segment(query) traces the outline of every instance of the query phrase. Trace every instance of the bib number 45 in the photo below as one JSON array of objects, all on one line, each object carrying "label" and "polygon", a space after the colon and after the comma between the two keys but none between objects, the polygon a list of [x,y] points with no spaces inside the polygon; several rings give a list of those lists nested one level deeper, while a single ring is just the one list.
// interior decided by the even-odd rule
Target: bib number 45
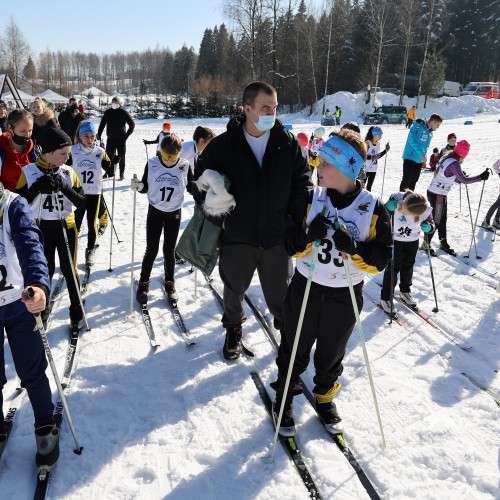
[{"label": "bib number 45", "polygon": [[43,203],[42,208],[52,213],[54,210],[58,210],[54,202],[56,197],[59,204],[59,208],[62,213],[64,206],[64,195],[60,193],[58,193],[58,194],[54,196],[50,195],[46,197]]}]

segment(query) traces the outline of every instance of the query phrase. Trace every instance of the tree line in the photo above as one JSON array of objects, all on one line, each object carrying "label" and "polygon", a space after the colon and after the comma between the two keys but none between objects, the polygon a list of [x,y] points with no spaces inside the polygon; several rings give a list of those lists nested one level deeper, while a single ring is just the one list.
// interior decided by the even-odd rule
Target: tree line
[{"label": "tree line", "polygon": [[199,49],[185,46],[176,51],[159,46],[140,51],[106,54],[46,50],[37,54],[32,51],[14,20],[10,20],[0,41],[0,71],[10,73],[17,86],[32,94],[49,87],[66,96],[94,85],[108,93],[176,95],[196,102],[196,107],[220,108],[239,101],[243,86],[251,80],[259,79],[270,82],[277,89],[279,102],[292,111],[311,106],[322,97],[340,90],[355,91],[364,86],[387,86],[400,88],[402,93],[434,95],[445,79],[466,83],[472,80],[499,80],[500,0],[325,0],[321,7],[305,0],[222,0],[222,11],[229,23],[205,29]]}]

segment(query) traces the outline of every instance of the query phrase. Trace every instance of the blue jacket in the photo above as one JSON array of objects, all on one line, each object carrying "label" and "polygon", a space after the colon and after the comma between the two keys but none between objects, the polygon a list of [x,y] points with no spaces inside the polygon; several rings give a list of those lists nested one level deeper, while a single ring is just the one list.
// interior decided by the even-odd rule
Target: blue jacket
[{"label": "blue jacket", "polygon": [[402,158],[407,159],[419,164],[422,162],[422,157],[426,156],[428,148],[434,134],[428,129],[425,121],[418,119],[413,124],[408,135]]}]

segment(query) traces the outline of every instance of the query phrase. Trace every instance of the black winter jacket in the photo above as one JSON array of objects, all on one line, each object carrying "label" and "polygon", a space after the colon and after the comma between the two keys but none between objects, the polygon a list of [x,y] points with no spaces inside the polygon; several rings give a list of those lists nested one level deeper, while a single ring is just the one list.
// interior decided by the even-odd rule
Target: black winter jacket
[{"label": "black winter jacket", "polygon": [[[126,140],[133,132],[135,127],[135,123],[129,113],[121,107],[117,108],[118,109],[109,108],[105,111],[99,126],[97,135],[101,137],[105,127],[107,126],[107,137],[110,138],[117,139],[122,138]],[[126,129],[126,125],[128,125],[128,130]]]},{"label": "black winter jacket", "polygon": [[229,191],[235,197],[236,205],[233,211],[224,221],[223,243],[242,243],[258,247],[267,248],[277,244],[282,244],[288,215],[293,211],[296,200],[300,198],[312,188],[307,161],[304,157],[298,140],[277,120],[271,131],[261,169],[244,135],[243,122],[239,119],[233,119],[228,123],[227,131],[216,137],[207,145],[197,162],[194,179],[196,179],[207,169],[215,170],[227,176],[231,183]]},{"label": "black winter jacket", "polygon": [[79,123],[85,119],[84,115],[80,113],[74,115],[70,109],[66,108],[65,110],[60,113],[58,118],[59,124],[61,128],[70,138],[73,143],[74,139]]}]

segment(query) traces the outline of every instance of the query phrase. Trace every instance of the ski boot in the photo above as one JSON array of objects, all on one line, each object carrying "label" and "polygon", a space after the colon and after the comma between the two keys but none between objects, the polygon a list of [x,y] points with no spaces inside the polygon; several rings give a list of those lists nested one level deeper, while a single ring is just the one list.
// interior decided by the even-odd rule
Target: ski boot
[{"label": "ski boot", "polygon": [[225,342],[223,348],[223,354],[225,359],[230,360],[235,360],[239,358],[243,350],[242,337],[242,330],[241,325],[237,325],[239,326],[229,327],[226,329],[226,333]]},{"label": "ski boot", "polygon": [[59,428],[53,423],[41,426],[35,428],[35,435],[37,448],[36,459],[36,465],[40,468],[42,467],[49,470],[55,465],[59,457]]},{"label": "ski boot", "polygon": [[481,227],[487,230],[492,231],[493,231],[493,228],[489,220],[485,219],[484,219],[480,227]]},{"label": "ski boot", "polygon": [[88,248],[85,251],[85,262],[87,267],[91,267],[93,266],[95,262],[95,258],[94,253],[95,255],[95,250],[93,247],[92,249]]},{"label": "ski boot", "polygon": [[175,255],[175,261],[176,265],[180,265],[185,263],[186,262],[185,259],[181,258],[176,252]]},{"label": "ski boot", "polygon": [[85,324],[83,316],[83,312],[81,308],[80,304],[76,305],[77,306],[70,305],[69,311],[70,313],[70,326],[72,331],[80,331]]},{"label": "ski boot", "polygon": [[[278,433],[282,436],[287,437],[292,437],[296,435],[295,423],[293,415],[293,395],[288,395],[285,401],[282,417]],[[283,395],[278,393],[274,402],[273,401],[272,410],[273,418],[275,426],[278,420]]]},{"label": "ski boot", "polygon": [[327,431],[333,434],[338,434],[343,432],[342,420],[339,415],[335,404],[333,401],[335,395],[341,388],[341,384],[335,382],[333,386],[325,395],[315,394],[315,408]]},{"label": "ski boot", "polygon": [[147,281],[139,280],[138,289],[137,287],[136,296],[136,300],[141,304],[146,304],[148,300],[148,296],[150,280]]},{"label": "ski boot", "polygon": [[[391,314],[391,301],[387,300],[380,300],[380,306],[383,311],[388,315],[390,316]],[[393,319],[397,319],[398,317],[395,305],[393,303],[392,311]]]},{"label": "ski boot", "polygon": [[99,225],[98,234],[100,236],[102,236],[105,232],[107,228],[107,224],[105,225]]},{"label": "ski boot", "polygon": [[420,249],[426,252],[429,251],[429,254],[433,257],[437,256],[436,255],[436,253],[434,249],[424,240],[421,245]]},{"label": "ski boot", "polygon": [[412,309],[417,310],[418,310],[417,304],[413,297],[412,297],[410,292],[400,292],[400,298],[403,303]]},{"label": "ski boot", "polygon": [[170,281],[165,278],[164,285],[166,293],[167,293],[168,299],[173,305],[176,305],[178,300],[178,296],[176,292],[175,283],[174,281]]},{"label": "ski boot", "polygon": [[455,256],[456,254],[456,252],[452,249],[448,243],[446,238],[442,238],[444,239],[440,239],[440,249],[449,254]]}]

